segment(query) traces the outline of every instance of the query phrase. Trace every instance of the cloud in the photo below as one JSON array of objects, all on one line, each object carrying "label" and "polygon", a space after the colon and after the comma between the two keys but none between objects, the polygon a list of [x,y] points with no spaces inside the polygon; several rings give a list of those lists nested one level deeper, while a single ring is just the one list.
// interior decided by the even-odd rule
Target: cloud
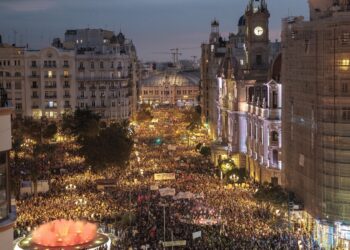
[{"label": "cloud", "polygon": [[16,12],[31,12],[44,11],[52,8],[57,4],[52,0],[12,0],[10,1],[6,0],[2,2],[0,2],[0,8],[3,7]]}]

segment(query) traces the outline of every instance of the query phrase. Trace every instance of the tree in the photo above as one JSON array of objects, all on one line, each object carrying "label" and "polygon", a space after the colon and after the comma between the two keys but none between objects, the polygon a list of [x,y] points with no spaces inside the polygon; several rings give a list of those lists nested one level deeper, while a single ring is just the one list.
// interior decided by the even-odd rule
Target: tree
[{"label": "tree", "polygon": [[113,124],[105,129],[101,130],[97,136],[93,137],[87,137],[82,143],[81,153],[83,154],[87,162],[87,163],[91,165],[93,170],[103,169],[108,166],[112,165],[116,165],[120,167],[124,166],[129,159],[133,145],[133,141],[132,134],[129,127],[127,123],[117,123]]},{"label": "tree", "polygon": [[77,109],[74,114],[68,113],[64,113],[62,121],[62,131],[66,134],[77,136],[79,140],[84,140],[85,138],[97,136],[99,132],[99,126],[100,116],[87,109]]},{"label": "tree", "polygon": [[206,146],[202,146],[200,149],[200,154],[201,154],[205,157],[207,157],[211,155],[211,151],[210,147]]},{"label": "tree", "polygon": [[48,139],[52,139],[56,134],[58,129],[56,124],[52,122],[53,123],[48,124],[47,126],[43,128],[42,134],[43,138]]}]

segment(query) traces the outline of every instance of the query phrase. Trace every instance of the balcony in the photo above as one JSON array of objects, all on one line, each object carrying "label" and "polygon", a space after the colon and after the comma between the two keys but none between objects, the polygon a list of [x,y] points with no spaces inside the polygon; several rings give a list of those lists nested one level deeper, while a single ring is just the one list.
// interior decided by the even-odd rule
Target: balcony
[{"label": "balcony", "polygon": [[66,79],[70,79],[71,77],[71,75],[61,75],[61,78]]},{"label": "balcony", "polygon": [[32,85],[31,88],[34,89],[38,89],[38,85]]},{"label": "balcony", "polygon": [[65,68],[69,68],[69,65],[67,64],[65,64],[61,67]]},{"label": "balcony", "polygon": [[92,86],[91,85],[90,90],[96,90],[96,86]]},{"label": "balcony", "polygon": [[106,87],[104,86],[99,86],[99,90],[106,90]]},{"label": "balcony", "polygon": [[110,76],[96,76],[92,77],[88,76],[84,76],[82,77],[78,76],[77,79],[79,81],[100,81],[107,80],[105,81],[112,80],[125,80],[129,78],[127,77],[120,77],[112,76],[114,77]]},{"label": "balcony", "polygon": [[34,104],[30,107],[33,109],[39,109],[39,105]]},{"label": "balcony", "polygon": [[46,105],[45,108],[46,109],[57,109],[57,106],[50,106]]},{"label": "balcony", "polygon": [[71,107],[71,105],[69,104],[65,104],[64,107],[66,109],[70,109]]},{"label": "balcony", "polygon": [[65,84],[64,83],[63,88],[70,88],[70,85],[69,84]]},{"label": "balcony", "polygon": [[84,96],[83,96],[78,96],[77,99],[79,100],[83,100],[88,98]]},{"label": "balcony", "polygon": [[68,93],[68,95],[66,94],[62,97],[66,98],[70,98],[71,97]]},{"label": "balcony", "polygon": [[78,90],[86,90],[86,87],[84,86],[80,86],[79,85]]},{"label": "balcony", "polygon": [[282,109],[267,109],[259,108],[259,116],[266,120],[281,120]]},{"label": "balcony", "polygon": [[48,78],[56,78],[56,75],[50,75],[52,76],[46,75],[43,77]]},{"label": "balcony", "polygon": [[31,98],[34,99],[38,99],[40,97],[37,95],[32,95]]},{"label": "balcony", "polygon": [[36,79],[41,77],[39,76],[41,75],[31,75],[28,77]]},{"label": "balcony", "polygon": [[85,67],[78,67],[78,71],[84,71],[85,69]]},{"label": "balcony", "polygon": [[57,87],[57,85],[45,85],[44,87],[48,89],[53,89]]},{"label": "balcony", "polygon": [[57,97],[57,95],[45,95],[45,99],[56,99]]}]

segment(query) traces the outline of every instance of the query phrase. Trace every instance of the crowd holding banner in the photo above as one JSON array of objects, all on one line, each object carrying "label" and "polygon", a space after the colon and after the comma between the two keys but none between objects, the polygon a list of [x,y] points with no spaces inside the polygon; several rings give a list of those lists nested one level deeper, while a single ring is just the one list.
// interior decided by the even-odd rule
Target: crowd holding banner
[{"label": "crowd holding banner", "polygon": [[[156,123],[144,122],[135,126],[137,137],[133,154],[128,167],[122,171],[111,168],[101,173],[94,173],[90,171],[72,170],[65,175],[52,177],[50,192],[41,195],[36,199],[28,197],[18,201],[18,219],[15,226],[19,233],[28,233],[41,223],[60,218],[73,219],[82,218],[99,223],[104,230],[114,232],[116,236],[116,249],[160,249],[177,244],[183,244],[182,249],[298,249],[299,245],[306,249],[320,249],[304,230],[290,231],[286,225],[285,213],[276,214],[276,207],[268,202],[257,201],[252,194],[258,186],[250,181],[245,186],[236,186],[232,189],[228,189],[216,174],[215,167],[192,147],[189,147],[187,138],[184,138],[187,124],[182,113],[176,109],[154,111],[153,115],[159,119]],[[116,179],[116,186],[108,190],[98,191],[96,181],[103,179]],[[122,226],[116,222],[125,214],[130,214],[126,230],[121,230]],[[68,192],[65,187],[70,184],[74,184],[76,189]],[[207,142],[203,131],[203,136],[198,137],[197,142]],[[162,138],[162,144],[154,144],[154,138]],[[79,199],[86,200],[86,204],[78,201]]]}]

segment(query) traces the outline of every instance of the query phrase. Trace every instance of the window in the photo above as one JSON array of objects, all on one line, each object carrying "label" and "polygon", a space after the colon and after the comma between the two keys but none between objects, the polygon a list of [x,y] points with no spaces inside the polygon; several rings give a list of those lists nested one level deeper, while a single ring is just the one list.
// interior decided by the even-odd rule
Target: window
[{"label": "window", "polygon": [[114,62],[112,60],[111,64],[111,68],[114,68]]},{"label": "window", "polygon": [[115,102],[112,102],[112,107],[115,107]]},{"label": "window", "polygon": [[6,89],[11,89],[11,82],[6,82]]},{"label": "window", "polygon": [[348,92],[348,84],[343,82],[342,85],[342,92],[344,93]]},{"label": "window", "polygon": [[64,60],[63,66],[66,67],[70,66],[68,65],[68,61],[66,60]]},{"label": "window", "polygon": [[95,101],[92,101],[92,107],[95,107]]},{"label": "window", "polygon": [[90,65],[91,69],[94,69],[94,62],[91,62]]},{"label": "window", "polygon": [[256,55],[256,64],[258,65],[262,65],[262,56],[260,55]]},{"label": "window", "polygon": [[181,95],[181,90],[177,90],[177,95]]},{"label": "window", "polygon": [[21,82],[15,82],[15,89],[21,89]]},{"label": "window", "polygon": [[48,71],[48,77],[51,78],[53,77],[53,72],[52,71]]},{"label": "window", "polygon": [[66,69],[64,72],[64,76],[66,79],[69,75],[69,73]]},{"label": "window", "polygon": [[278,150],[273,150],[272,155],[273,153],[272,161],[273,159],[273,165],[278,165]]},{"label": "window", "polygon": [[6,162],[7,157],[6,152],[0,152],[0,165],[7,163]]},{"label": "window", "polygon": [[271,132],[271,137],[272,143],[278,143],[279,139],[279,135],[278,132],[274,131]]},{"label": "window", "polygon": [[22,104],[20,103],[16,103],[15,108],[17,110],[22,110]]},{"label": "window", "polygon": [[32,67],[36,67],[37,65],[36,61],[32,61],[31,64]]},{"label": "window", "polygon": [[345,107],[343,108],[342,109],[342,119],[345,121],[349,121],[350,119],[350,107]]},{"label": "window", "polygon": [[79,69],[84,69],[84,65],[83,62],[80,62],[79,67]]},{"label": "window", "polygon": [[272,94],[273,101],[272,99],[273,102],[272,105],[274,109],[277,108],[278,108],[278,96],[276,91],[273,91]]},{"label": "window", "polygon": [[103,62],[100,62],[100,67],[101,69],[105,67],[104,66]]}]

